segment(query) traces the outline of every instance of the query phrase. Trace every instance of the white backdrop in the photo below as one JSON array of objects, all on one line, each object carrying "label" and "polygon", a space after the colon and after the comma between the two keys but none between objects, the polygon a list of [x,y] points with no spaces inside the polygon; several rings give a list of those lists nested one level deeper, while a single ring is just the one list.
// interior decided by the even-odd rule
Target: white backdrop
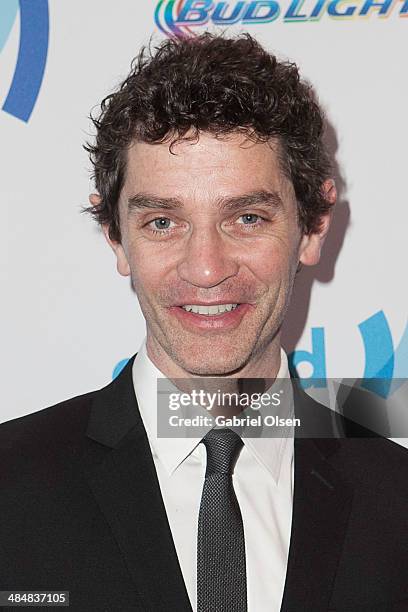
[{"label": "white backdrop", "polygon": [[[48,53],[41,87],[29,120],[24,120],[3,109],[0,113],[2,163],[0,191],[3,216],[1,247],[1,345],[2,401],[0,422],[97,388],[110,381],[115,364],[136,352],[144,335],[144,324],[136,299],[127,280],[117,275],[113,254],[92,221],[79,213],[93,187],[89,177],[90,164],[81,146],[92,131],[87,114],[127,73],[132,59],[152,34],[158,42],[164,35],[155,23],[154,12],[159,7],[159,19],[171,0],[133,0],[66,2],[55,0],[27,0],[40,12],[49,7]],[[381,17],[377,6],[366,17],[332,18],[324,10],[319,21],[288,22],[283,19],[290,0],[282,0],[280,17],[268,23],[230,26],[231,32],[248,31],[279,56],[297,62],[303,75],[315,85],[330,122],[328,137],[339,166],[340,201],[332,234],[319,267],[304,274],[299,280],[284,339],[289,350],[312,352],[315,374],[336,377],[362,377],[364,373],[408,377],[408,355],[406,254],[408,219],[406,168],[408,74],[406,68],[408,19],[398,15],[401,9],[408,11],[408,4],[398,0],[390,4],[388,17]],[[6,104],[18,59],[21,32],[31,30],[26,0],[0,0],[0,23],[0,105]],[[38,24],[32,23],[28,55],[39,53]],[[336,3],[338,11],[355,6],[361,11],[364,1]],[[305,378],[314,372],[307,358],[298,368]],[[317,2],[305,3],[302,10],[307,16]],[[191,29],[197,33],[213,26],[209,23]],[[16,15],[12,27],[6,30],[14,7]]]}]

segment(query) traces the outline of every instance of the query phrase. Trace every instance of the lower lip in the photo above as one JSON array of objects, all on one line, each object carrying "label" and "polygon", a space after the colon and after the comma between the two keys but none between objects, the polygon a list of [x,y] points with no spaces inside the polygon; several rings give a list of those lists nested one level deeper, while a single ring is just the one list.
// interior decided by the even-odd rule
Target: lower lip
[{"label": "lower lip", "polygon": [[243,318],[253,306],[249,304],[239,304],[235,309],[216,315],[202,315],[187,311],[180,307],[176,306],[169,309],[170,313],[178,319],[184,327],[194,330],[225,330],[235,328],[239,326]]}]

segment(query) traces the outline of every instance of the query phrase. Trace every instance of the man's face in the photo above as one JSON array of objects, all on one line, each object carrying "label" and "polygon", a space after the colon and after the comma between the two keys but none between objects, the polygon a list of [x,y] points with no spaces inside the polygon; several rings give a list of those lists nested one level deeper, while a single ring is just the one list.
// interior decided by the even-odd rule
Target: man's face
[{"label": "man's face", "polygon": [[134,143],[128,153],[126,178],[120,201],[121,244],[110,242],[116,253],[119,273],[130,276],[147,323],[147,345],[149,354],[162,369],[197,375],[240,375],[256,371],[253,365],[267,359],[274,361],[279,350],[279,332],[288,304],[299,260],[306,264],[317,263],[322,239],[320,235],[302,236],[297,217],[297,206],[292,185],[281,171],[276,148],[270,143],[251,143],[238,133],[221,139],[202,133],[197,142],[179,142],[169,151],[169,144]]}]

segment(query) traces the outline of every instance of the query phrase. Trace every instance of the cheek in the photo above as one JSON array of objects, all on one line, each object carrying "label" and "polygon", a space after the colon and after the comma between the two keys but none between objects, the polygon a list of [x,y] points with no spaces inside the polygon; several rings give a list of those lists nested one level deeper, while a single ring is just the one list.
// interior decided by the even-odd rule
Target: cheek
[{"label": "cheek", "polygon": [[168,258],[163,258],[160,253],[153,253],[150,248],[147,253],[139,244],[139,248],[134,248],[134,244],[129,253],[131,274],[133,286],[140,299],[143,300],[143,296],[155,295],[161,291],[166,283],[166,279],[169,273],[169,262]]},{"label": "cheek", "polygon": [[131,273],[133,282],[136,290],[141,290],[145,292],[154,289],[155,286],[159,284],[159,276],[158,271],[155,266],[144,263],[139,258],[132,259],[131,268]]},{"label": "cheek", "polygon": [[290,278],[293,270],[297,265],[296,250],[290,241],[281,239],[274,239],[266,241],[259,241],[255,248],[250,249],[242,256],[241,260],[251,271],[257,278],[267,284],[273,284],[283,282],[286,278]]}]

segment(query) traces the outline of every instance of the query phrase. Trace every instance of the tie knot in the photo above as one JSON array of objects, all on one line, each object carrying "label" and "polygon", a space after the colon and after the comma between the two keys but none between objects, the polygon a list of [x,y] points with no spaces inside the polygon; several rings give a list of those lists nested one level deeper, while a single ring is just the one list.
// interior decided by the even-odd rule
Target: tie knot
[{"label": "tie knot", "polygon": [[206,447],[207,457],[206,477],[215,473],[221,473],[232,474],[233,468],[243,444],[242,440],[239,435],[229,428],[223,429],[213,429],[209,431],[202,441]]}]

